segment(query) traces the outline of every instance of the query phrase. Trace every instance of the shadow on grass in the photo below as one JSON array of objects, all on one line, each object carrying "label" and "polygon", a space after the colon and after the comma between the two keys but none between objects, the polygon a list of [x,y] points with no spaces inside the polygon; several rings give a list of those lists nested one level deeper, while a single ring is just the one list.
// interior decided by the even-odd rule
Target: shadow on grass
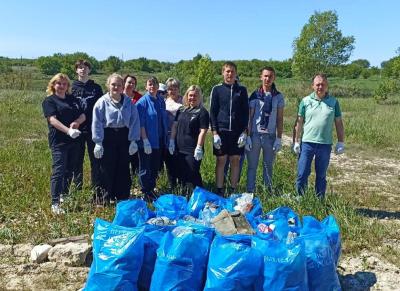
[{"label": "shadow on grass", "polygon": [[372,218],[385,219],[385,218],[392,219],[400,219],[400,212],[396,211],[392,212],[390,211],[380,210],[376,210],[365,208],[359,208],[355,210],[361,215]]},{"label": "shadow on grass", "polygon": [[339,277],[342,289],[347,291],[348,290],[370,290],[371,287],[377,283],[377,278],[375,274],[371,272],[366,272],[360,271],[362,272],[356,272],[355,274],[339,275]]}]

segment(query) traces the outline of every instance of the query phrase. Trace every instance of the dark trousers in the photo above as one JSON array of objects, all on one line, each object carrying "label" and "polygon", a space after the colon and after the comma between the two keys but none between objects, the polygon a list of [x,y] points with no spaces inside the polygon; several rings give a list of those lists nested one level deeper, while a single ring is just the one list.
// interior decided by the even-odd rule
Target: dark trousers
[{"label": "dark trousers", "polygon": [[90,162],[91,170],[91,184],[93,188],[99,187],[100,180],[100,167],[99,160],[95,158],[93,152],[95,144],[92,140],[92,136],[91,132],[82,132],[81,136],[80,136],[78,141],[79,143],[79,147],[77,151],[77,166],[76,173],[73,174],[76,176],[77,185],[78,189],[81,189],[83,184],[83,168],[85,152],[85,148],[86,146]]},{"label": "dark trousers", "polygon": [[132,178],[136,175],[138,174],[139,170],[139,155],[137,151],[134,155],[130,155],[129,161],[130,165]]},{"label": "dark trousers", "polygon": [[194,154],[188,154],[180,153],[178,154],[179,166],[180,180],[183,184],[190,183],[194,186],[204,187],[203,186],[202,178],[200,173],[201,159],[200,161],[196,161],[193,155]]},{"label": "dark trousers", "polygon": [[103,142],[104,152],[103,157],[99,160],[100,164],[100,183],[96,192],[97,198],[96,196],[97,203],[107,203],[113,200],[123,200],[128,199],[130,194],[131,180],[129,169],[129,151],[128,128],[124,127],[119,129],[105,128],[104,131],[104,137]]},{"label": "dark trousers", "polygon": [[171,155],[168,150],[169,149],[163,149],[163,159],[165,163],[169,185],[170,188],[173,188],[177,186],[178,181],[179,171],[178,154],[174,152],[174,155]]},{"label": "dark trousers", "polygon": [[77,153],[79,145],[76,141],[72,143],[66,144],[61,145],[51,146],[52,162],[52,173],[50,181],[52,204],[58,204],[60,201],[60,194],[67,194],[72,180],[74,179],[74,183],[77,183],[73,173],[76,172],[77,164]]},{"label": "dark trousers", "polygon": [[154,191],[155,186],[160,166],[161,152],[159,149],[152,149],[152,153],[148,154],[144,153],[144,149],[139,147],[139,179],[141,190],[144,195],[151,195]]}]

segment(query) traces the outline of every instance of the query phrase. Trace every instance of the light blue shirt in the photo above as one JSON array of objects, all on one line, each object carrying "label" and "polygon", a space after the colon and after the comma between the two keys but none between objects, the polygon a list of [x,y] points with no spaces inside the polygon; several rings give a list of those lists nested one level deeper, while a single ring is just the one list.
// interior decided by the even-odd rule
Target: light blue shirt
[{"label": "light blue shirt", "polygon": [[96,143],[101,143],[104,138],[104,128],[120,128],[125,127],[129,128],[128,141],[136,141],[140,139],[140,121],[138,112],[136,107],[128,96],[124,95],[122,106],[118,106],[112,102],[109,93],[105,93],[95,104],[93,110],[92,133],[92,140]]}]

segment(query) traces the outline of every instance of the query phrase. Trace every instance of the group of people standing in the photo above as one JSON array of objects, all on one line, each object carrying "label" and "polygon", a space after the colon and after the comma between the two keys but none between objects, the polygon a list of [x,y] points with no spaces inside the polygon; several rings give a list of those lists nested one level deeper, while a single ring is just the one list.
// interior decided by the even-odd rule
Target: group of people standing
[{"label": "group of people standing", "polygon": [[[256,175],[261,149],[263,153],[262,163],[264,184],[272,192],[272,173],[275,156],[282,146],[283,119],[285,102],[283,96],[277,89],[274,82],[276,75],[273,67],[263,67],[260,72],[261,85],[248,97],[247,89],[238,82],[236,65],[232,62],[224,62],[222,69],[223,82],[213,87],[210,98],[210,112],[204,107],[202,92],[199,86],[191,85],[182,97],[180,93],[180,82],[171,77],[163,85],[154,77],[147,78],[145,86],[146,92],[143,96],[136,91],[137,79],[132,75],[122,76],[113,72],[106,80],[107,93],[103,94],[101,87],[89,78],[91,64],[85,60],[78,60],[75,67],[78,79],[71,84],[67,75],[58,73],[48,82],[47,95],[42,105],[49,129],[49,144],[53,159],[51,180],[52,212],[58,214],[65,212],[60,205],[68,191],[72,180],[79,189],[82,185],[83,159],[87,148],[90,161],[92,186],[94,190],[94,201],[98,206],[129,198],[133,175],[138,175],[143,198],[150,203],[158,198],[155,189],[158,173],[165,165],[171,190],[178,185],[203,186],[200,168],[204,153],[204,145],[207,132],[210,126],[213,138],[213,153],[216,157],[216,193],[224,195],[225,168],[229,162],[230,172],[229,194],[235,192],[239,180],[243,155],[248,158],[247,192],[255,192]],[[336,125],[338,140],[336,153],[344,152],[344,135],[339,104],[336,99],[328,94],[326,76],[319,73],[313,80],[314,92],[301,101],[296,129],[296,142],[293,150],[299,154],[297,189],[300,194],[304,193],[314,156],[316,160],[316,194],[323,196],[326,190],[326,175],[332,141],[332,123]]]}]

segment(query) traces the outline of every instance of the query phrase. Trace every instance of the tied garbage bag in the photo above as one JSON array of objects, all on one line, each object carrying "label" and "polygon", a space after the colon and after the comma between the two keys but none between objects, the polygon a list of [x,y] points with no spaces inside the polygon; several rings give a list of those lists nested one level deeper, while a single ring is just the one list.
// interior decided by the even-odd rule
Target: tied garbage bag
[{"label": "tied garbage bag", "polygon": [[183,217],[188,213],[186,213],[187,205],[187,199],[183,196],[179,196],[172,194],[166,194],[159,197],[153,204],[156,210],[156,216],[165,216],[172,220],[176,220]]},{"label": "tied garbage bag", "polygon": [[213,290],[235,291],[246,290],[258,290],[259,285],[262,278],[262,269],[263,259],[261,253],[251,246],[252,239],[252,235],[235,234],[237,235],[225,236],[217,235],[212,243],[207,270],[207,280],[204,290],[210,291]]},{"label": "tied garbage bag", "polygon": [[207,202],[211,202],[215,204],[219,207],[219,211],[223,209],[227,209],[229,211],[233,211],[233,204],[230,199],[226,199],[218,195],[208,191],[200,187],[196,187],[194,190],[192,195],[189,201],[187,206],[187,210],[188,214],[197,218],[198,218],[201,210],[203,210]]},{"label": "tied garbage bag", "polygon": [[335,265],[337,268],[338,263],[341,253],[341,240],[340,229],[338,224],[334,216],[330,215],[324,219],[321,223],[325,229],[333,254]]},{"label": "tied garbage bag", "polygon": [[279,207],[271,211],[264,215],[265,220],[266,219],[275,220],[282,218],[286,219],[288,222],[290,226],[301,227],[301,223],[298,215],[291,208],[284,206],[283,207]]},{"label": "tied garbage bag", "polygon": [[213,238],[213,229],[193,223],[181,221],[179,225],[172,231],[165,234],[157,251],[157,258],[152,278],[150,290],[157,291],[161,290],[165,291],[170,290],[203,290],[204,282],[206,272],[209,249]]},{"label": "tied garbage bag", "polygon": [[134,227],[143,225],[149,218],[153,216],[153,213],[148,209],[145,201],[138,199],[128,200],[122,201],[117,204],[115,218],[114,216],[113,224],[123,226],[130,227]]},{"label": "tied garbage bag", "polygon": [[306,259],[307,257],[307,267],[309,290],[341,290],[341,288],[336,270],[336,266],[333,257],[332,250],[325,231],[318,220],[311,216],[303,216],[303,227],[301,231],[301,236],[304,240]]},{"label": "tied garbage bag", "polygon": [[291,243],[287,244],[286,242],[275,240],[266,240],[258,237],[254,237],[252,243],[254,248],[260,251],[263,256],[263,269],[262,290],[269,290],[304,291],[308,290],[306,262],[304,243],[302,239],[298,238]]},{"label": "tied garbage bag", "polygon": [[93,251],[93,260],[86,284],[84,290],[137,290],[137,281],[143,258],[143,237],[144,227],[130,228],[115,225],[100,219],[96,219],[94,228]]},{"label": "tied garbage bag", "polygon": [[144,254],[143,261],[139,276],[138,282],[138,286],[139,290],[149,290],[151,282],[151,278],[154,271],[155,264],[157,256],[157,250],[162,239],[165,233],[172,231],[175,226],[164,226],[152,225],[146,224],[144,232]]}]

